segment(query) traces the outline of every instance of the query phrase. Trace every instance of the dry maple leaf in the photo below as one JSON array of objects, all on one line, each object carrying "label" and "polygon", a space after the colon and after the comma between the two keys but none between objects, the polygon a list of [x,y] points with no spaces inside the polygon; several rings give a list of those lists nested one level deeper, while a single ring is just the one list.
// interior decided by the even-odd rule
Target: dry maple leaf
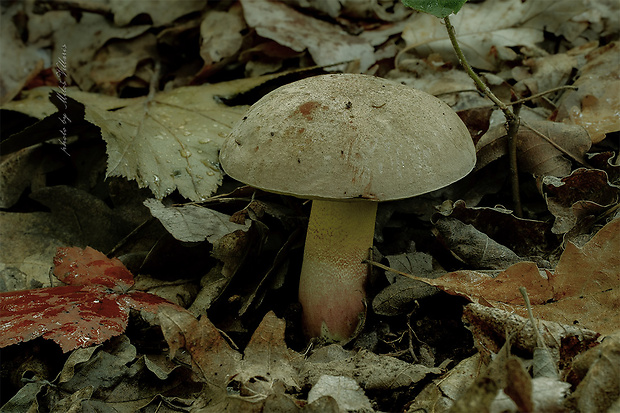
[{"label": "dry maple leaf", "polygon": [[54,341],[59,344],[64,352],[101,343],[112,337],[122,334],[127,326],[129,311],[132,308],[156,313],[161,305],[181,308],[153,294],[127,290],[134,284],[133,276],[117,258],[110,259],[100,252],[88,247],[83,250],[77,247],[59,248],[54,261],[54,276],[69,285],[54,287],[17,291],[0,294],[0,348],[31,340],[40,336]]},{"label": "dry maple leaf", "polygon": [[232,348],[217,328],[204,315],[197,319],[187,312],[179,312],[172,309],[163,309],[159,314],[163,334],[169,345],[172,358],[180,348],[185,348],[192,356],[192,368],[200,381],[210,384],[215,389],[224,389],[229,386],[240,389],[243,394],[271,394],[276,381],[283,384],[287,389],[299,389],[295,367],[302,359],[301,355],[288,348],[284,340],[285,321],[277,318],[273,312],[267,313],[255,331],[243,354]]}]

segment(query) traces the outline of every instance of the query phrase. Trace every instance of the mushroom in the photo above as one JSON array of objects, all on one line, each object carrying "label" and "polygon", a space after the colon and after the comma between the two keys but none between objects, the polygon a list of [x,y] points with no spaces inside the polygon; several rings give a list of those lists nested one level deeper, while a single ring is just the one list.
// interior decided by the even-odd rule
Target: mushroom
[{"label": "mushroom", "polygon": [[313,200],[307,232],[299,289],[303,326],[306,336],[341,342],[351,339],[358,328],[365,312],[365,284],[369,267],[364,262],[373,243],[375,221],[378,202],[408,198],[441,188],[462,178],[474,168],[475,150],[466,126],[448,105],[431,95],[385,79],[358,74],[330,74],[308,78],[278,88],[257,101],[233,130],[221,148],[220,163],[225,172],[234,179],[263,190]]}]

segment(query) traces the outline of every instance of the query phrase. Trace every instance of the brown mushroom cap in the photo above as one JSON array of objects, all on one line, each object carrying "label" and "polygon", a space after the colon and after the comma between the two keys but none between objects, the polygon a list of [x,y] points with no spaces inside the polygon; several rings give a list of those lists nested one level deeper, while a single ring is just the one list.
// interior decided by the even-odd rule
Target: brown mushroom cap
[{"label": "brown mushroom cap", "polygon": [[331,74],[312,77],[283,86],[266,95],[253,105],[243,119],[233,129],[220,151],[220,162],[226,173],[235,179],[257,188],[303,198],[340,200],[358,198],[383,201],[407,198],[438,189],[458,180],[470,172],[475,164],[475,149],[466,126],[448,105],[431,95],[385,79],[365,75],[347,74]]}]

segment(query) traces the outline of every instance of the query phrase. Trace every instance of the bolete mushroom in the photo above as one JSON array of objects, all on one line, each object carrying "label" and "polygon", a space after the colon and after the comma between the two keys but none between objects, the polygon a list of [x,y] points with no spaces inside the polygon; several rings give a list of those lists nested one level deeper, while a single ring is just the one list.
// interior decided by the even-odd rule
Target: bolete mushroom
[{"label": "bolete mushroom", "polygon": [[264,96],[251,107],[244,118],[235,126],[220,152],[221,166],[230,177],[259,189],[313,200],[307,234],[299,288],[299,300],[302,306],[304,331],[310,337],[320,336],[330,341],[346,341],[353,335],[365,310],[365,288],[368,266],[363,263],[372,247],[377,206],[378,202],[412,197],[441,188],[462,178],[471,171],[475,163],[475,150],[467,128],[449,106],[427,93],[384,79],[365,75],[347,74],[332,74],[312,77],[283,86]]}]

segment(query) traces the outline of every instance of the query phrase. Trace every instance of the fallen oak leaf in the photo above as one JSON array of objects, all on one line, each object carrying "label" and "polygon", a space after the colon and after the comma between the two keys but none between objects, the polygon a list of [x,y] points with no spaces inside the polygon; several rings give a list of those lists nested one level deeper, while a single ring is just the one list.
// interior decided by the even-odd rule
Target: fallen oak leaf
[{"label": "fallen oak leaf", "polygon": [[41,337],[55,341],[65,353],[79,347],[86,347],[101,343],[112,337],[122,334],[127,326],[130,309],[143,310],[156,313],[161,306],[181,308],[155,295],[137,291],[128,292],[134,282],[133,276],[118,259],[109,259],[103,254],[89,247],[83,250],[77,247],[59,248],[54,261],[55,266],[54,275],[60,280],[68,284],[64,286],[0,293],[0,348]]}]

